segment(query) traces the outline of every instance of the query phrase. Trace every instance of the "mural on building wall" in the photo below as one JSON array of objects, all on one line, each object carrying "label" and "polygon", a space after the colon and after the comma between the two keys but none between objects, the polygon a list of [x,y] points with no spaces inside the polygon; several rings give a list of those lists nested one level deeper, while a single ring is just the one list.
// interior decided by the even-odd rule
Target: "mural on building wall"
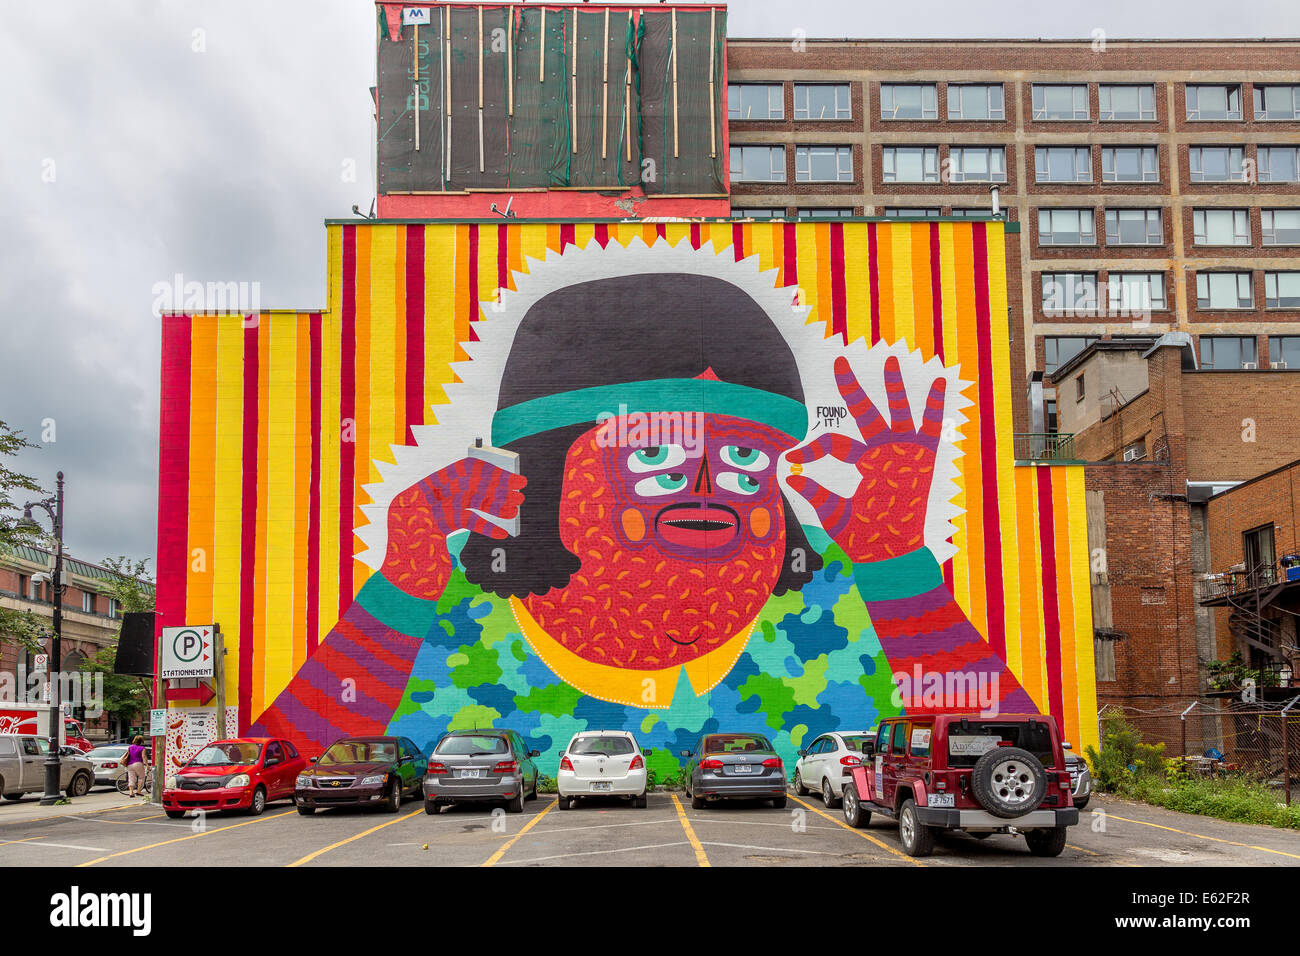
[{"label": "mural on building wall", "polygon": [[[1001,227],[981,224],[332,225],[330,305],[323,315],[265,314],[256,322],[174,316],[164,332],[183,356],[163,376],[186,390],[187,409],[164,403],[163,493],[189,520],[162,531],[160,603],[165,619],[220,619],[227,636],[240,727],[321,747],[345,733],[399,733],[427,745],[454,727],[511,726],[550,757],[582,728],[631,729],[666,771],[702,731],[763,730],[787,756],[821,731],[870,728],[882,715],[952,708],[1053,712],[1073,740],[1089,740],[1093,697],[1086,538],[1081,521],[1082,469],[1015,467],[1011,461],[1008,351],[1003,314]],[[220,458],[226,420],[239,427],[236,461]],[[214,555],[212,570],[195,571],[194,549]]]}]

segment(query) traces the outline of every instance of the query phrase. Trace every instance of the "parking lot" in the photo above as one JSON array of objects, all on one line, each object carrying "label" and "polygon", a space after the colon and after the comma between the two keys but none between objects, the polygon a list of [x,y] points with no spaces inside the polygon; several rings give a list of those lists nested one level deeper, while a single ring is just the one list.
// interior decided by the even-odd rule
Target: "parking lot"
[{"label": "parking lot", "polygon": [[886,820],[855,831],[815,799],[791,798],[786,810],[742,802],[696,811],[676,793],[650,793],[648,808],[637,810],[619,802],[585,803],[570,811],[559,811],[553,796],[543,795],[518,815],[469,806],[426,816],[421,804],[408,804],[397,814],[338,808],[304,819],[287,803],[272,804],[262,816],[211,816],[203,820],[169,820],[158,808],[142,803],[122,807],[115,793],[84,797],[85,811],[63,806],[58,816],[31,816],[34,798],[0,807],[0,866],[337,866],[382,864],[386,866],[903,866],[1158,866],[1183,863],[1226,866],[1294,866],[1300,863],[1300,833],[1186,815],[1106,798],[1095,798],[1071,833],[1065,852],[1056,860],[1030,857],[1021,838],[999,834],[981,842],[959,833],[938,840],[934,856],[916,861],[901,852],[896,828]]}]

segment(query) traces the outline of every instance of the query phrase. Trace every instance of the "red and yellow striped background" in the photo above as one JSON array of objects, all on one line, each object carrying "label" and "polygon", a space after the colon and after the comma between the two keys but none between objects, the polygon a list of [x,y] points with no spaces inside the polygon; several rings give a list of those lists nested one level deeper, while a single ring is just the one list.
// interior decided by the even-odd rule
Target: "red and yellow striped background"
[{"label": "red and yellow striped background", "polygon": [[387,224],[379,222],[328,225],[329,302],[324,313],[266,312],[256,316],[173,315],[164,317],[159,520],[158,626],[218,622],[226,636],[228,702],[238,704],[241,730],[260,714],[315,648],[372,572],[351,556],[362,547],[351,531],[362,524],[363,485],[379,479],[372,458],[388,458],[390,444],[408,442],[410,426],[429,421],[447,383],[486,301],[532,258],[587,242],[690,241],[740,258],[757,254],[763,269],[777,268],[783,285],[797,285],[814,321],[850,341],[898,340],[961,368],[962,378],[973,381],[961,447],[956,544],[960,552],[943,570],[959,603],[1044,709],[1054,713],[1077,748],[1096,739],[1092,632],[1082,466],[1020,467],[1014,465],[1003,229],[999,223],[463,223]]}]

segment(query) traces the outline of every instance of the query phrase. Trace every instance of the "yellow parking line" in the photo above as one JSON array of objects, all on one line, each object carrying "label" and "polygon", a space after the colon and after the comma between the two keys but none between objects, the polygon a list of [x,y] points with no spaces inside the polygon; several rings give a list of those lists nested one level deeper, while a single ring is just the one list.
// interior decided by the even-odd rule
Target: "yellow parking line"
[{"label": "yellow parking line", "polygon": [[39,822],[50,819],[57,819],[67,816],[85,816],[117,810],[130,809],[132,804],[122,804],[91,810],[77,810],[71,804],[64,813],[51,814],[17,820],[0,821],[0,826]]},{"label": "yellow parking line", "polygon": [[677,795],[673,793],[670,794],[680,821],[689,842],[694,850],[698,865],[702,867],[711,867],[710,862],[684,811],[683,807]]},{"label": "yellow parking line", "polygon": [[1090,855],[1097,856],[1101,855],[1098,852],[1085,848],[1076,845],[1066,844],[1067,848]]},{"label": "yellow parking line", "polygon": [[350,843],[384,828],[403,821],[424,812],[422,808],[402,816],[393,818],[382,824],[378,825],[316,851],[287,865],[290,868],[302,865],[332,850]]},{"label": "yellow parking line", "polygon": [[165,814],[153,814],[148,816],[137,818],[129,822],[140,822],[149,820],[154,819],[158,819],[162,818]]},{"label": "yellow parking line", "polygon": [[39,839],[38,835],[31,837],[18,840],[0,841],[0,846],[25,843]]},{"label": "yellow parking line", "polygon": [[1252,849],[1300,860],[1300,855],[1256,845],[1238,842],[1194,833],[1172,827],[1147,822],[1128,819],[1106,811],[1107,818],[1165,830],[1210,841],[1223,843],[1229,845]]},{"label": "yellow parking line", "polygon": [[179,837],[135,848],[117,852],[77,865],[79,867],[88,867],[107,860],[175,843],[198,838],[227,830],[264,822],[285,816],[296,811],[293,810],[271,816],[262,816],[236,824],[206,830],[183,837]]},{"label": "yellow parking line", "polygon": [[544,816],[558,804],[558,799],[549,804],[525,824],[516,835],[511,838],[504,844],[486,861],[480,866],[485,867],[493,867],[515,843]]},{"label": "yellow parking line", "polygon": [[874,844],[905,861],[917,866],[924,866],[925,864],[893,847],[864,831],[850,826],[845,822],[800,799],[796,796],[790,796],[794,801],[856,835]]}]

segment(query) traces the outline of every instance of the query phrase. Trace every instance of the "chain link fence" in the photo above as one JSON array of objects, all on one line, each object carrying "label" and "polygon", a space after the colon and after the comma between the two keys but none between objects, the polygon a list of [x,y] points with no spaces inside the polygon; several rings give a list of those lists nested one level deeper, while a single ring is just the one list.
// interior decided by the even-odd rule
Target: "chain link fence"
[{"label": "chain link fence", "polygon": [[1141,734],[1143,744],[1165,743],[1165,758],[1185,757],[1190,772],[1205,775],[1236,774],[1280,788],[1289,803],[1300,800],[1300,699],[1276,703],[1258,701],[1250,703],[1212,698],[1199,698],[1182,709],[1146,710],[1109,704],[1099,712],[1099,726],[1104,744],[1107,717],[1120,717]]}]

